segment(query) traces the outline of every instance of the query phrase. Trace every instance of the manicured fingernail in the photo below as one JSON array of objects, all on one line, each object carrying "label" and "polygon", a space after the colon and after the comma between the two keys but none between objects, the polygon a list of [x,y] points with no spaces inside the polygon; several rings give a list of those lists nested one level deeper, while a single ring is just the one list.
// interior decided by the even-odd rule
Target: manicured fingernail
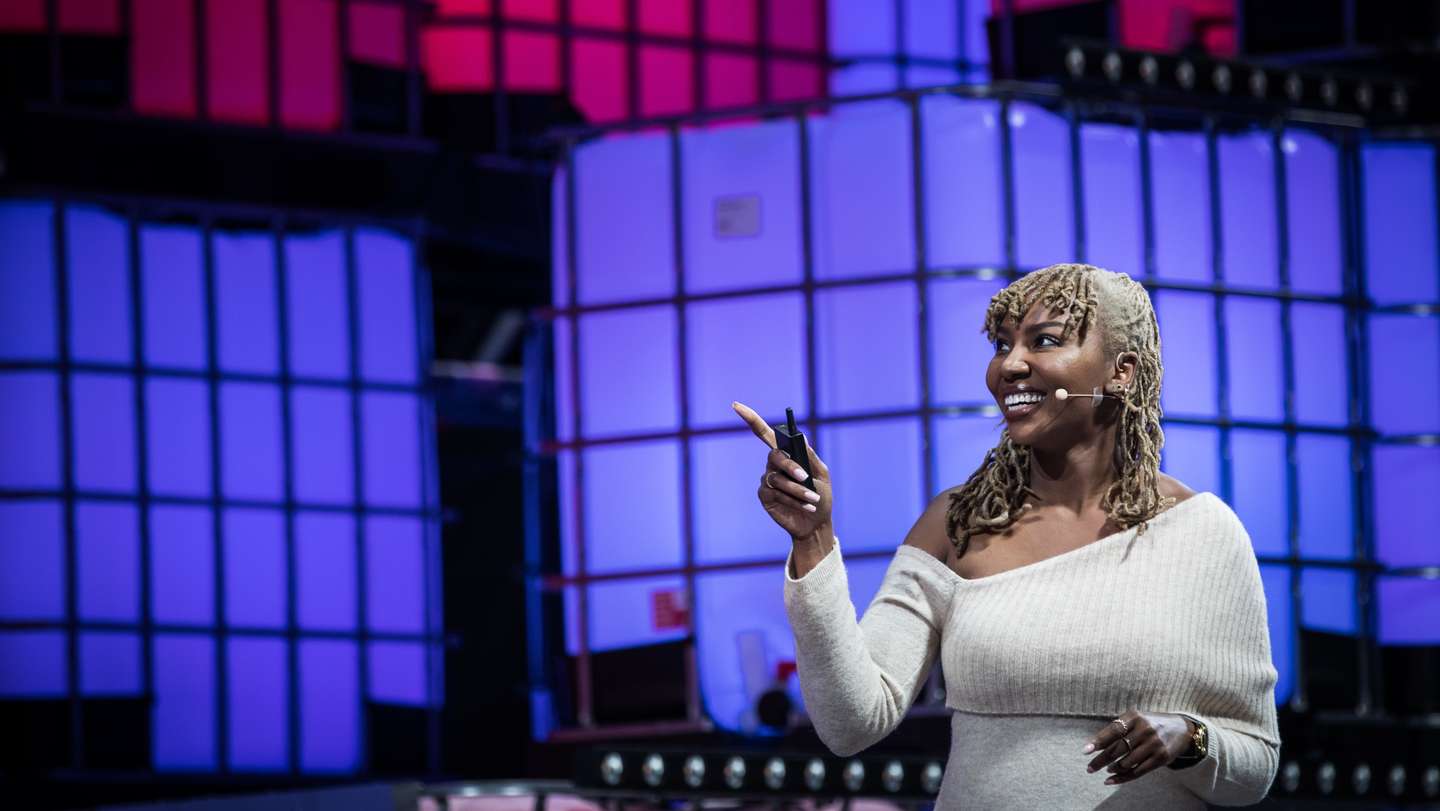
[{"label": "manicured fingernail", "polygon": [[1116,777],[1112,777],[1105,780],[1105,785],[1112,785],[1118,783],[1118,779]]},{"label": "manicured fingernail", "polygon": [[797,466],[792,468],[790,472],[793,477],[802,482],[806,479],[806,475],[803,469]]},{"label": "manicured fingernail", "polygon": [[1091,743],[1087,743],[1083,749],[1083,753],[1087,754],[1094,751],[1095,746]]},{"label": "manicured fingernail", "polygon": [[1087,767],[1087,771],[1088,773],[1092,773],[1096,771],[1096,767],[1092,765]]},{"label": "manicured fingernail", "polygon": [[804,497],[809,501],[818,503],[820,500],[820,495],[813,491],[807,489],[804,494]]},{"label": "manicured fingernail", "polygon": [[811,504],[805,504],[801,506],[806,510],[813,513],[817,511],[816,505]]}]

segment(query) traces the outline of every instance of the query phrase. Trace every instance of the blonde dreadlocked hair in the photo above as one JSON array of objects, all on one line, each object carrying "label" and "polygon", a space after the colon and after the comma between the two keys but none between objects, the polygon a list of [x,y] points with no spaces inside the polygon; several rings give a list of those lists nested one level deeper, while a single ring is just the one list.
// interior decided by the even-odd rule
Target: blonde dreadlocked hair
[{"label": "blonde dreadlocked hair", "polygon": [[[1043,307],[1064,319],[1063,341],[1077,334],[1082,343],[1090,327],[1100,328],[1107,359],[1125,351],[1139,355],[1134,378],[1120,405],[1112,470],[1113,478],[1100,503],[1112,523],[1123,530],[1138,525],[1143,534],[1147,522],[1174,500],[1161,498],[1158,488],[1159,456],[1164,440],[1161,424],[1160,388],[1163,371],[1157,320],[1145,289],[1126,275],[1083,264],[1057,264],[1029,273],[997,293],[990,301],[983,329],[992,344],[1002,323],[1012,321],[1018,325],[1033,305]],[[1025,507],[1025,497],[1030,481],[1031,448],[1014,443],[1006,429],[999,441],[961,488],[951,494],[947,514],[947,534],[963,557],[972,535],[1002,532],[1014,524]]]}]

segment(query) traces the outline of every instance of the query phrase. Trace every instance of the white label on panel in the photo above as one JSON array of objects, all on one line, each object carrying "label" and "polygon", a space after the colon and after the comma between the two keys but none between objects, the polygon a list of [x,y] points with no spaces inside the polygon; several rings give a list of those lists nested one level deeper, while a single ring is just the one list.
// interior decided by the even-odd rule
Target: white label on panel
[{"label": "white label on panel", "polygon": [[760,232],[760,197],[756,194],[717,197],[714,204],[714,230],[716,238],[733,238],[756,237]]}]

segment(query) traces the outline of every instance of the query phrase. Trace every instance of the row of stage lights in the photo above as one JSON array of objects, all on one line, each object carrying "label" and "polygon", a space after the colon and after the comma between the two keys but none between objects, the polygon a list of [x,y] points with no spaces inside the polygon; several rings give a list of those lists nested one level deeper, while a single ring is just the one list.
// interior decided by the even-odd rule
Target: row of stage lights
[{"label": "row of stage lights", "polygon": [[[1368,763],[1358,762],[1350,770],[1348,791],[1339,784],[1340,770],[1333,762],[1326,760],[1314,765],[1311,776],[1313,780],[1313,792],[1325,797],[1344,796],[1363,797],[1381,793],[1380,787],[1376,785],[1376,775]],[[1276,789],[1286,794],[1311,793],[1312,786],[1305,785],[1305,771],[1297,761],[1288,761],[1282,766],[1271,794],[1276,793]],[[1417,792],[1411,792],[1412,796],[1432,801],[1440,798],[1440,766],[1430,765],[1421,772]],[[1385,775],[1384,792],[1396,799],[1406,796],[1409,776],[1406,767],[1401,764],[1393,764]]]}]

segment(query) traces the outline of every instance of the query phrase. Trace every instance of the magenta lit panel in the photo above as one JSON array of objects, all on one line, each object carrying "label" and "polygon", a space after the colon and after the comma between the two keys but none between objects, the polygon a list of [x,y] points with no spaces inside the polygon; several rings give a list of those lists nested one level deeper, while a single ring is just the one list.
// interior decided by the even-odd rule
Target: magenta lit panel
[{"label": "magenta lit panel", "polygon": [[[58,0],[57,16],[59,28],[62,33],[69,34],[98,35],[117,35],[120,31],[120,19],[119,0]],[[7,0],[7,5],[14,0]]]},{"label": "magenta lit panel", "polygon": [[692,61],[695,55],[688,49],[654,45],[640,47],[639,62],[641,94],[640,103],[640,113],[642,117],[681,115],[691,112],[694,106],[692,90]]},{"label": "magenta lit panel", "polygon": [[0,4],[0,31],[23,32],[39,32],[44,30],[46,25],[45,14],[45,0],[8,0]]},{"label": "magenta lit panel", "polygon": [[492,38],[490,30],[484,27],[432,28],[423,32],[421,54],[423,67],[429,89],[438,92],[481,92],[493,88],[493,73],[490,53]]},{"label": "magenta lit panel", "polygon": [[705,92],[704,100],[706,108],[715,109],[756,105],[758,99],[758,60],[752,56],[713,52],[704,56]]},{"label": "magenta lit panel", "polygon": [[558,0],[501,0],[501,6],[502,16],[512,19],[528,20],[542,22],[558,22]]},{"label": "magenta lit panel", "polygon": [[525,31],[506,31],[502,38],[503,82],[506,89],[518,92],[553,93],[560,91],[561,81],[559,60],[560,48],[560,38],[554,34]]},{"label": "magenta lit panel", "polygon": [[767,40],[772,47],[809,52],[819,51],[821,44],[820,7],[822,0],[783,0],[783,2],[769,2],[767,10]]},{"label": "magenta lit panel", "polygon": [[756,3],[760,0],[703,0],[703,34],[707,40],[746,45],[754,45],[757,40],[757,14]]},{"label": "magenta lit panel", "polygon": [[585,26],[609,29],[618,29],[624,27],[624,0],[571,0],[571,22],[578,26]]},{"label": "magenta lit panel", "polygon": [[267,34],[268,22],[265,0],[207,0],[205,8],[205,41],[207,114],[213,119],[226,122],[259,125],[268,122],[268,60]]},{"label": "magenta lit panel", "polygon": [[691,36],[693,30],[692,5],[688,0],[637,0],[637,13],[639,28],[642,33],[683,37]]},{"label": "magenta lit panel", "polygon": [[280,16],[279,58],[281,79],[280,116],[284,126],[298,129],[329,130],[338,128],[341,117],[341,95],[338,9],[335,0],[286,0],[279,4]]},{"label": "magenta lit panel", "polygon": [[192,0],[131,0],[131,48],[132,102],[136,111],[143,114],[189,117],[196,113],[194,24]]},{"label": "magenta lit panel", "polygon": [[615,41],[577,37],[571,43],[571,95],[576,107],[592,122],[618,121],[628,116],[629,96],[628,69],[624,47]]},{"label": "magenta lit panel", "polygon": [[404,17],[402,7],[394,3],[382,2],[352,2],[348,8],[349,58],[361,62],[392,68],[401,68],[405,66]]}]

